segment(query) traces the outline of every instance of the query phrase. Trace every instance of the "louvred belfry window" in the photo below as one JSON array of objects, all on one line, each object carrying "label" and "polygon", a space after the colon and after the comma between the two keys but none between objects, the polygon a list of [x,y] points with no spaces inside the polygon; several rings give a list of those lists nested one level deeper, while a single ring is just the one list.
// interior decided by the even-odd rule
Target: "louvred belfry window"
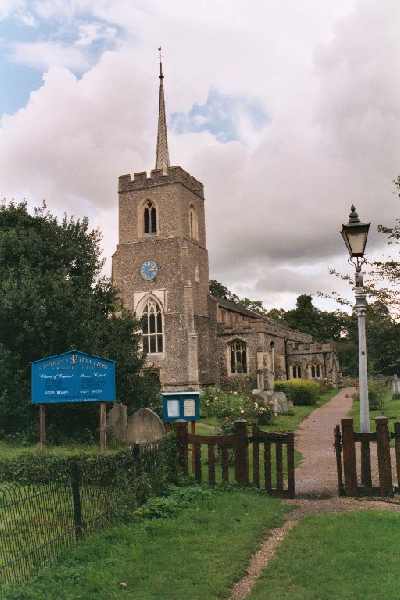
[{"label": "louvred belfry window", "polygon": [[157,234],[157,212],[155,207],[152,202],[148,201],[145,206],[144,211],[144,234]]},{"label": "louvred belfry window", "polygon": [[161,310],[159,304],[153,300],[149,300],[146,305],[143,311],[141,320],[144,351],[148,354],[162,353],[164,348],[163,333],[163,323]]},{"label": "louvred belfry window", "polygon": [[231,373],[247,373],[247,345],[244,341],[240,340],[234,340],[230,345]]}]

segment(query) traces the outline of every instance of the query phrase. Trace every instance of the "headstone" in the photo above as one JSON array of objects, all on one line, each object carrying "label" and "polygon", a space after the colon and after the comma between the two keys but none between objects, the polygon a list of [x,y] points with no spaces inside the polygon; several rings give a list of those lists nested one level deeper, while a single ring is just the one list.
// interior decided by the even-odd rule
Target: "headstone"
[{"label": "headstone", "polygon": [[282,392],[275,392],[263,390],[253,390],[252,394],[255,400],[264,405],[273,409],[274,415],[283,414],[288,414],[293,407],[292,402],[288,401],[286,395]]},{"label": "headstone", "polygon": [[159,416],[155,412],[148,408],[141,408],[128,418],[127,435],[127,442],[131,444],[137,444],[155,442],[163,438],[166,434],[165,426]]},{"label": "headstone", "polygon": [[117,440],[122,442],[126,442],[127,430],[127,406],[121,403],[118,403],[113,405],[112,409],[109,411],[107,419],[107,427],[111,432],[113,437]]},{"label": "headstone", "polygon": [[400,381],[398,378],[397,374],[395,374],[392,381],[392,393],[395,394],[399,393],[400,391]]},{"label": "headstone", "polygon": [[273,403],[273,409],[275,415],[280,414],[287,415],[293,406],[291,402],[286,397],[285,393],[281,392],[274,392],[272,397]]}]

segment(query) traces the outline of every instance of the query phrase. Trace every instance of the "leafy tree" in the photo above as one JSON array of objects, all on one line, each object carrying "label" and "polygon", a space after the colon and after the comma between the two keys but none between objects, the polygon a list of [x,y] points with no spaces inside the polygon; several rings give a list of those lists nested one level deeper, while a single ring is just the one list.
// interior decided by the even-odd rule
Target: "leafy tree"
[{"label": "leafy tree", "polygon": [[[30,402],[30,363],[40,358],[74,349],[111,358],[117,361],[117,387],[118,399],[132,407],[140,403],[137,392],[143,360],[139,347],[138,324],[120,305],[117,292],[108,278],[101,277],[102,265],[99,231],[89,229],[88,219],[65,218],[60,222],[43,207],[30,214],[25,203],[0,206],[0,429],[8,433],[22,432],[31,433],[37,425]],[[62,435],[86,429],[89,436],[97,427],[97,406],[78,405],[73,407],[50,407],[50,428]]]}]

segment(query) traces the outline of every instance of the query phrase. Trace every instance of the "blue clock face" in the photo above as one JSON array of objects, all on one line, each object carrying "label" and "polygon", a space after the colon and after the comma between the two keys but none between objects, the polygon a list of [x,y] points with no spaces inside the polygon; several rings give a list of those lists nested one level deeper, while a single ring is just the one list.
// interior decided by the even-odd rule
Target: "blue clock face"
[{"label": "blue clock face", "polygon": [[147,281],[153,281],[156,277],[159,270],[158,264],[153,260],[147,260],[141,265],[140,269],[140,273],[143,279]]}]

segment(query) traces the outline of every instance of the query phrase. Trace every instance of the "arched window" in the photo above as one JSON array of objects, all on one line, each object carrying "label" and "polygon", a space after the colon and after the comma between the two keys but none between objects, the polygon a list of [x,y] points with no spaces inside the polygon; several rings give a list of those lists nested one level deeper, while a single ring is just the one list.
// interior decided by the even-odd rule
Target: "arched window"
[{"label": "arched window", "polygon": [[152,299],[149,299],[144,308],[141,319],[142,330],[144,351],[148,354],[161,353],[163,352],[163,324],[162,315],[160,307],[156,301]]},{"label": "arched window", "polygon": [[152,235],[157,233],[157,212],[155,207],[151,201],[149,201],[145,204],[144,211],[144,233]]},{"label": "arched window", "polygon": [[292,367],[293,371],[293,378],[301,378],[301,366],[299,365],[295,365]]},{"label": "arched window", "polygon": [[316,376],[316,369],[314,365],[312,365],[311,368],[311,372],[312,378],[315,378]]},{"label": "arched window", "polygon": [[230,343],[230,367],[231,373],[247,373],[247,345],[244,341],[240,340],[235,340]]},{"label": "arched window", "polygon": [[321,367],[322,366],[318,365],[316,367],[316,377],[319,378],[321,377]]},{"label": "arched window", "polygon": [[190,207],[189,216],[189,234],[191,239],[199,240],[198,239],[199,236],[198,231],[198,223],[197,214],[193,206]]}]

